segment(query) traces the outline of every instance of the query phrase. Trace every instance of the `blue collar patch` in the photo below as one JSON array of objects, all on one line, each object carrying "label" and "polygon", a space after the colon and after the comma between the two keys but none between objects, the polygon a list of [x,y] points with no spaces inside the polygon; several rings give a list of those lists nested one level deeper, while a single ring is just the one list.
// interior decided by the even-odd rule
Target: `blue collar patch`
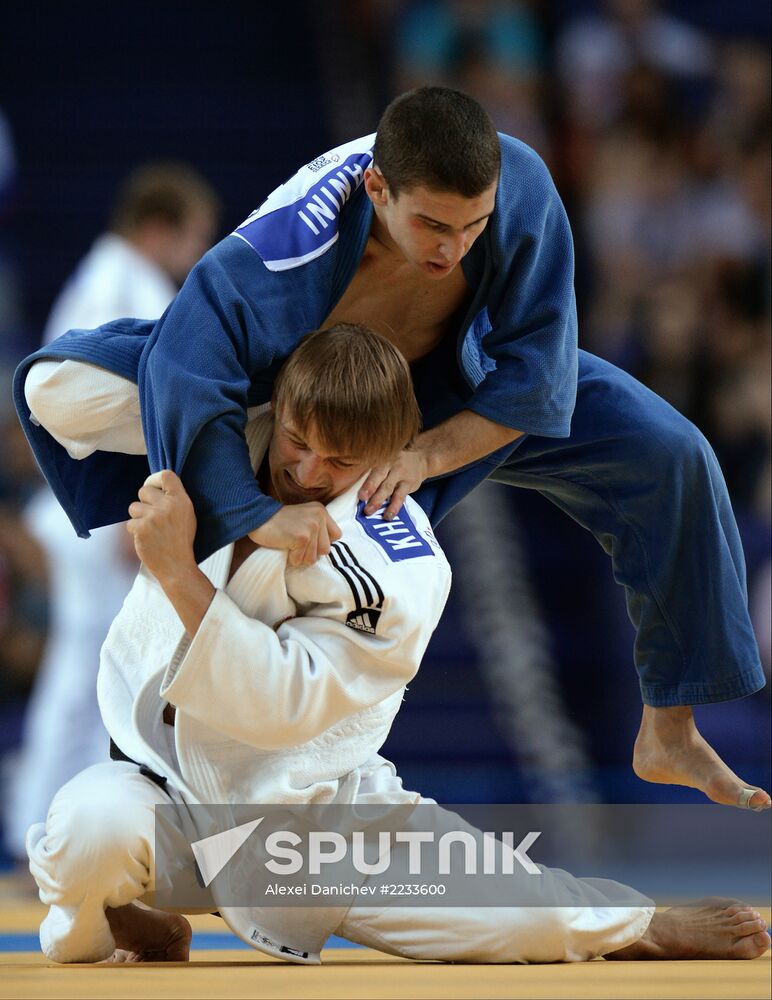
[{"label": "blue collar patch", "polygon": [[404,505],[396,516],[390,521],[383,520],[383,513],[386,503],[372,515],[364,515],[365,502],[359,501],[356,518],[366,533],[378,543],[392,561],[398,561],[426,556],[435,556],[432,547],[415,526]]}]

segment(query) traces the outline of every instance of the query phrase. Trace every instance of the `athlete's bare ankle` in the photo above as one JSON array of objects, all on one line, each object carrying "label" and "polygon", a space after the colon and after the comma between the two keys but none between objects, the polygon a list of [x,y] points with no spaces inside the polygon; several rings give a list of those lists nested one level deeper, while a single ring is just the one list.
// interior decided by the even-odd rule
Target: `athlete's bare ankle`
[{"label": "athlete's bare ankle", "polygon": [[657,706],[643,705],[643,720],[656,725],[681,725],[693,719],[693,711],[691,706]]},{"label": "athlete's bare ankle", "polygon": [[683,737],[694,736],[697,732],[692,709],[688,706],[657,707],[644,705],[639,733],[641,738],[664,738],[671,740],[675,737]]},{"label": "athlete's bare ankle", "polygon": [[633,754],[633,769],[640,778],[649,781],[663,781],[665,775],[670,775],[673,751],[690,752],[697,748],[702,741],[693,719],[692,709],[687,706],[680,706],[661,708],[644,705],[640,728],[634,743]]},{"label": "athlete's bare ankle", "polygon": [[606,955],[606,959],[619,960],[630,960],[637,961],[662,958],[663,948],[658,940],[656,924],[653,928],[658,916],[655,912],[647,929],[638,941],[624,948]]}]

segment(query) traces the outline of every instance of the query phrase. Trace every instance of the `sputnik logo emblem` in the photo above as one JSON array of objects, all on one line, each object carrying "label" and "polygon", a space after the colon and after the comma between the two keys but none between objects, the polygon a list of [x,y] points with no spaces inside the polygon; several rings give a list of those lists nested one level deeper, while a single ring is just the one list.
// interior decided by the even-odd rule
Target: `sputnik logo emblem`
[{"label": "sputnik logo emblem", "polygon": [[264,816],[255,820],[235,827],[220,833],[192,842],[191,846],[205,887],[208,887],[263,820]]}]

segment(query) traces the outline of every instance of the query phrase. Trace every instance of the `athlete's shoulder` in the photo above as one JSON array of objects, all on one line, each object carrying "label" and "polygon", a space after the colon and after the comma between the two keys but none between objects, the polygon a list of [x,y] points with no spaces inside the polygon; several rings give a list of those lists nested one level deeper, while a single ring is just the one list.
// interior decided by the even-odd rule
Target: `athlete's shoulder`
[{"label": "athlete's shoulder", "polygon": [[551,215],[564,221],[566,228],[565,211],[547,165],[535,150],[516,138],[499,133],[502,157],[495,211],[492,220],[492,231],[496,242],[501,246],[517,247],[524,234],[530,234],[539,242],[543,235],[546,218]]},{"label": "athlete's shoulder", "polygon": [[512,196],[516,194],[526,202],[531,203],[546,196],[551,197],[555,190],[553,180],[548,167],[542,158],[536,151],[521,140],[503,133],[498,133],[501,151],[501,169],[499,183],[499,197],[497,201],[497,210],[512,204]]},{"label": "athlete's shoulder", "polygon": [[543,159],[537,151],[521,140],[500,131],[498,134],[501,152],[502,168],[508,168],[517,167],[541,173],[549,171]]}]

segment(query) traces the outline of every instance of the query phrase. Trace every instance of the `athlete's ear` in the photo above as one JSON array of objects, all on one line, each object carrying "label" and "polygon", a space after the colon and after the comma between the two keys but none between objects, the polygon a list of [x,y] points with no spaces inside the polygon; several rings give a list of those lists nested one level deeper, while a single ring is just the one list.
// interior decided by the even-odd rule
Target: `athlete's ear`
[{"label": "athlete's ear", "polygon": [[367,167],[364,173],[364,183],[366,192],[371,201],[376,205],[383,206],[387,204],[389,192],[387,183],[380,171],[377,167]]}]

